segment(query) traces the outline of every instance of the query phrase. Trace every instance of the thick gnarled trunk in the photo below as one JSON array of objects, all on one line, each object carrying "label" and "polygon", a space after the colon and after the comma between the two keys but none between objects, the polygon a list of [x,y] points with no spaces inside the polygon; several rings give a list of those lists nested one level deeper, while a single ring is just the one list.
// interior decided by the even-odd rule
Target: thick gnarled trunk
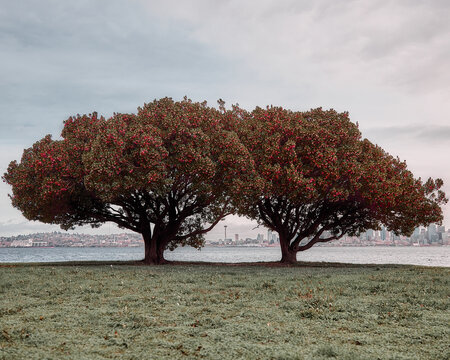
[{"label": "thick gnarled trunk", "polygon": [[297,252],[290,249],[289,249],[285,251],[282,251],[282,257],[280,262],[286,264],[295,264],[297,261]]},{"label": "thick gnarled trunk", "polygon": [[280,245],[282,256],[282,257],[280,262],[286,264],[295,264],[297,261],[297,251],[291,249],[290,244],[290,240],[285,237],[281,235],[280,236]]},{"label": "thick gnarled trunk", "polygon": [[145,247],[145,252],[144,263],[148,265],[158,265],[163,264],[168,262],[164,258],[164,246],[159,242],[157,238],[151,236],[151,234],[145,234],[144,232],[143,236]]}]

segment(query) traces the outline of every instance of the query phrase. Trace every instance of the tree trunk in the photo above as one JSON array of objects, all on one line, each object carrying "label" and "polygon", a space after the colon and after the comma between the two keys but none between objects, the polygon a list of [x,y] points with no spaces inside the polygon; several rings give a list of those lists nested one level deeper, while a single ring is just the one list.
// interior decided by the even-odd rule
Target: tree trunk
[{"label": "tree trunk", "polygon": [[291,249],[289,245],[290,245],[290,239],[288,239],[280,234],[280,246],[282,254],[281,263],[290,264],[295,264],[297,261],[297,257],[296,259],[297,252]]},{"label": "tree trunk", "polygon": [[296,259],[297,253],[297,252],[292,250],[288,248],[288,250],[284,251],[282,249],[282,257],[280,262],[282,263],[289,264],[295,264],[297,261],[297,257]]},{"label": "tree trunk", "polygon": [[144,263],[148,265],[158,265],[163,264],[167,262],[164,258],[164,250],[158,243],[157,238],[153,237],[149,234],[143,233],[143,237],[145,246],[145,254]]},{"label": "tree trunk", "polygon": [[157,254],[158,260],[158,264],[165,264],[169,262],[164,258],[165,245],[161,242],[158,242]]}]

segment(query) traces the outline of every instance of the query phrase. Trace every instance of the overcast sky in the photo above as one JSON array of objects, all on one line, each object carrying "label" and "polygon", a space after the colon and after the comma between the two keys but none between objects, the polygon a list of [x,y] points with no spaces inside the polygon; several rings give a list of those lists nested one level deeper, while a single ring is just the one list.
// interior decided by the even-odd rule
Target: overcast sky
[{"label": "overcast sky", "polygon": [[[352,121],[358,122],[363,135],[406,162],[416,177],[443,177],[446,193],[450,193],[450,0],[397,0],[393,1],[361,0],[331,0],[301,1],[297,0],[219,1],[136,1],[130,0],[86,1],[14,1],[0,0],[0,173],[4,173],[10,160],[20,159],[22,151],[47,134],[59,137],[64,119],[72,115],[96,111],[106,116],[116,112],[134,112],[146,102],[166,96],[179,100],[185,95],[196,101],[207,100],[213,107],[220,97],[229,104],[238,103],[246,109],[273,104],[296,110],[306,110],[320,106],[349,112]],[[7,199],[9,186],[0,183],[0,236],[60,229],[26,221]],[[239,233],[243,237],[256,234],[253,223],[234,217],[221,222],[208,238],[223,237],[223,225],[228,225],[227,234]],[[113,225],[106,225],[95,232],[118,232]],[[450,227],[450,207],[446,206],[445,226]],[[90,228],[79,228],[78,232],[87,232]]]}]

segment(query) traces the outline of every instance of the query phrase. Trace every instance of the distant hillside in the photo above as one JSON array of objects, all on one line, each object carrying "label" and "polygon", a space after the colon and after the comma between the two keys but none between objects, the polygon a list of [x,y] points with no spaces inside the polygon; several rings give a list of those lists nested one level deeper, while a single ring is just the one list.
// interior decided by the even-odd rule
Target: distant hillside
[{"label": "distant hillside", "polygon": [[117,247],[134,246],[143,246],[142,238],[139,234],[127,233],[107,235],[95,235],[60,232],[52,232],[50,233],[38,233],[8,237],[0,237],[0,247],[86,247],[113,246]]}]

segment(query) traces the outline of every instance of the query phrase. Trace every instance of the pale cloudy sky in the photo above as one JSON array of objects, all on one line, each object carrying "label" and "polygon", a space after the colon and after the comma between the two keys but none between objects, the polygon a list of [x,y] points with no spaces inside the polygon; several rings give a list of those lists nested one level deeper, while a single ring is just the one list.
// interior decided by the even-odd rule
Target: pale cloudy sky
[{"label": "pale cloudy sky", "polygon": [[[109,0],[103,1],[0,0],[0,173],[4,173],[10,160],[20,159],[22,150],[49,133],[58,138],[64,120],[71,115],[96,111],[106,116],[116,112],[135,112],[137,107],[156,98],[170,96],[177,100],[186,95],[196,101],[207,100],[212,106],[220,98],[248,109],[273,104],[296,110],[307,110],[318,106],[349,112],[352,120],[359,123],[363,135],[405,161],[416,176],[444,178],[446,192],[450,194],[450,21],[450,2],[446,0],[344,0],[340,0],[176,1]],[[0,183],[0,236],[51,230],[59,228],[26,221],[9,203],[7,184]],[[252,235],[263,230],[252,230],[255,224],[242,219],[228,218],[207,237],[223,237],[223,225],[228,225],[228,234]],[[106,225],[96,232],[117,232],[113,225]],[[450,207],[446,206],[445,225],[450,227]]]}]

